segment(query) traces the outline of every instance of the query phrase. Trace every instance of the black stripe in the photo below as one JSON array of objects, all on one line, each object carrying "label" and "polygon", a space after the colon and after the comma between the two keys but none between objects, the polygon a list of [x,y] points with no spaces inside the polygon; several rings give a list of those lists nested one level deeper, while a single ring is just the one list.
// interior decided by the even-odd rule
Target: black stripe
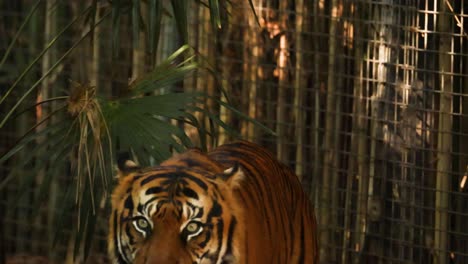
[{"label": "black stripe", "polygon": [[[265,174],[273,174],[278,173],[273,170],[278,169],[278,162],[275,161],[268,152],[262,151],[250,145],[240,142],[239,144],[246,147],[240,147],[236,149],[228,149],[223,151],[222,156],[227,158],[231,162],[239,162],[246,176],[246,181],[249,181],[253,185],[253,189],[257,190],[257,193],[251,197],[251,199],[259,209],[263,217],[268,220],[268,215],[276,215],[275,212],[268,211],[268,207],[263,206],[277,201],[273,191],[270,191],[271,180],[269,177],[265,177]],[[272,239],[272,233],[276,231],[267,228],[268,241]],[[263,161],[269,161],[269,167],[267,168],[259,166]],[[268,223],[269,226],[272,226]]]},{"label": "black stripe", "polygon": [[183,195],[185,195],[187,197],[195,199],[199,199],[198,193],[193,190],[189,188],[183,188],[182,191]]},{"label": "black stripe", "polygon": [[208,242],[209,240],[210,242],[211,236],[211,232],[207,231],[206,235],[205,240],[204,240],[198,244],[200,248],[205,248]]},{"label": "black stripe", "polygon": [[190,167],[195,167],[204,168],[208,165],[203,159],[203,161],[191,158],[183,158],[185,159],[181,159],[180,162],[185,163],[185,166]]},{"label": "black stripe", "polygon": [[222,220],[220,219],[221,220],[217,223],[218,237],[217,235],[218,242],[218,246],[214,254],[211,255],[214,257],[212,260],[218,260],[219,258],[220,252],[222,247],[223,237],[224,224]]},{"label": "black stripe", "polygon": [[131,194],[129,194],[125,200],[124,204],[124,208],[129,209],[127,210],[133,211],[134,207],[134,206]]},{"label": "black stripe", "polygon": [[114,253],[116,257],[119,264],[125,264],[126,262],[122,257],[119,251],[118,240],[119,242],[118,231],[118,215],[117,210],[114,210],[113,214],[114,216],[114,222],[113,220],[114,229],[113,227],[114,233]]},{"label": "black stripe", "polygon": [[155,194],[156,194],[167,191],[167,189],[159,186],[155,186],[155,187],[148,188],[145,193],[146,195]]},{"label": "black stripe", "polygon": [[[289,235],[289,239],[288,243],[292,244],[288,253],[288,256],[292,256],[294,253],[294,244],[296,240],[295,239],[296,232],[293,230],[295,230],[294,221],[292,221],[294,223],[291,223],[291,217],[290,215],[283,224],[283,225],[287,225],[287,227],[285,226],[283,230],[284,230],[284,235],[288,237],[288,233],[287,234],[285,229],[289,227],[289,231],[288,229]],[[293,216],[295,216],[296,212],[294,208],[294,211],[290,211]]]},{"label": "black stripe", "polygon": [[141,181],[140,186],[143,186],[154,180],[161,178],[167,177],[167,174],[155,174],[157,175],[152,175],[148,176],[144,179]]},{"label": "black stripe", "polygon": [[199,179],[199,178],[186,173],[183,173],[183,176],[188,179],[189,179],[195,183],[201,188],[205,191],[209,190],[208,189],[208,188],[207,184],[203,181]]},{"label": "black stripe", "polygon": [[198,213],[195,215],[194,216],[190,215],[189,218],[200,218],[202,217],[204,212],[204,208],[202,207],[198,207],[193,204],[189,202],[185,202],[186,205],[190,207],[193,212],[194,210],[194,212],[198,210]]},{"label": "black stripe", "polygon": [[[248,235],[249,235],[247,229],[245,230],[244,239],[245,241],[244,242],[245,256],[249,256],[249,252]],[[250,263],[248,261],[248,257],[245,257],[246,264]]]},{"label": "black stripe", "polygon": [[137,208],[137,212],[140,212],[138,213],[143,214],[144,212],[143,213],[144,206],[140,203],[138,203]]},{"label": "black stripe", "polygon": [[167,185],[171,184],[175,181],[179,181],[181,178],[185,178],[190,180],[192,181],[205,191],[207,191],[208,187],[206,183],[198,178],[198,177],[192,175],[187,172],[182,171],[178,171],[175,167],[173,172],[166,172],[162,174],[160,174],[148,176],[143,180],[141,181],[140,185],[143,186],[153,181],[154,180],[162,178],[166,178],[168,179],[160,183],[160,185]]},{"label": "black stripe", "polygon": [[300,232],[301,241],[300,250],[299,260],[298,263],[304,263],[304,259],[305,245],[305,238],[304,240],[305,234],[305,228],[304,217],[306,216],[301,215],[300,218],[301,219],[300,228],[301,228],[299,232]]},{"label": "black stripe", "polygon": [[223,210],[222,208],[216,200],[213,201],[213,206],[209,212],[208,216],[207,217],[207,222],[210,223],[211,223],[211,219],[214,217],[218,217],[222,215]]},{"label": "black stripe", "polygon": [[129,244],[134,244],[135,242],[135,238],[131,233],[131,228],[133,228],[130,223],[127,223],[125,227],[125,231],[126,233],[128,238]]},{"label": "black stripe", "polygon": [[227,255],[228,256],[233,254],[232,252],[233,236],[234,232],[237,222],[236,218],[234,217],[233,217],[230,224],[228,233],[227,242],[227,248],[225,256]]},{"label": "black stripe", "polygon": [[197,215],[194,216],[197,218],[201,218],[203,216],[204,212],[204,208],[202,207],[198,208],[199,210],[199,211]]}]

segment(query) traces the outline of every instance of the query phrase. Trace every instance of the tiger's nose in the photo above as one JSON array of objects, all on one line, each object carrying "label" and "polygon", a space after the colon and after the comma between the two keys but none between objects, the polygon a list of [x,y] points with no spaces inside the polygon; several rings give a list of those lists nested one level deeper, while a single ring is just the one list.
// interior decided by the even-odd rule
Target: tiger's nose
[{"label": "tiger's nose", "polygon": [[182,264],[178,259],[174,258],[170,258],[166,259],[147,259],[144,264]]},{"label": "tiger's nose", "polygon": [[140,263],[149,264],[193,264],[192,258],[188,252],[180,242],[179,243],[180,239],[175,239],[171,236],[170,238],[163,235],[158,239],[153,239],[149,241],[150,243],[146,248],[146,250],[141,252],[141,256],[139,256],[137,252],[137,257],[145,260]]},{"label": "tiger's nose", "polygon": [[147,260],[143,263],[146,264],[196,264],[196,262],[189,261],[185,261],[175,257],[170,257],[172,258],[164,259],[145,259]]},{"label": "tiger's nose", "polygon": [[[183,252],[179,250],[164,249],[156,250],[150,248],[143,256],[138,256],[137,259],[144,260],[138,263],[147,264],[193,264],[193,263],[189,256]],[[138,262],[134,263],[137,264]]]}]

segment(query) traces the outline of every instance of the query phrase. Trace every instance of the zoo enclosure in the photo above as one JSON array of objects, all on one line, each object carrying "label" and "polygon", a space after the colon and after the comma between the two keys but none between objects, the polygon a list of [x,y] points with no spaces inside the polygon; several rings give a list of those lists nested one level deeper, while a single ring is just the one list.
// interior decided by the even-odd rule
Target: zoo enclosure
[{"label": "zoo enclosure", "polygon": [[[319,224],[320,251],[322,263],[468,263],[468,199],[466,183],[468,159],[468,85],[466,15],[467,7],[464,1],[435,1],[410,0],[352,1],[252,0],[258,19],[252,14],[247,1],[236,1],[224,7],[222,28],[213,33],[207,7],[191,2],[187,17],[192,26],[188,42],[220,73],[220,78],[201,72],[189,78],[177,89],[203,91],[221,97],[218,86],[222,85],[234,106],[273,129],[277,136],[269,135],[255,126],[218,109],[214,109],[226,123],[236,127],[243,137],[266,146],[296,171],[315,205]],[[109,20],[96,29],[92,41],[84,43],[52,78],[47,79],[41,90],[32,100],[57,94],[60,87],[68,86],[67,79],[95,84],[101,93],[113,94],[149,69],[143,40],[135,47],[130,29],[122,28],[118,58],[113,60],[108,47],[113,46]],[[26,199],[19,205],[11,202],[16,196],[17,186],[11,185],[3,195],[3,239],[6,255],[19,253],[41,254],[45,248],[51,252],[49,257],[59,259],[67,255],[67,246],[51,251],[52,238],[48,235],[53,227],[47,219],[61,198],[56,196],[35,221],[23,221],[32,215],[31,202]],[[32,53],[37,53],[43,43],[40,39],[50,39],[68,17],[76,16],[87,4],[73,2],[55,5],[53,0],[40,6],[40,13],[15,50],[14,60],[10,61],[10,70],[0,82],[7,84]],[[2,2],[0,30],[3,51],[33,2],[25,0],[14,3]],[[181,44],[174,21],[167,15],[163,20],[163,32],[155,61],[161,61]],[[2,143],[5,147],[22,129],[20,121],[2,132]],[[104,243],[99,240],[94,246],[96,254],[103,253]],[[69,35],[72,40],[81,34],[81,28],[77,26]],[[49,52],[45,58],[56,60],[58,49]],[[38,75],[51,64],[44,63],[34,71]],[[219,143],[231,140],[231,136],[220,133]],[[108,7],[108,3],[99,1],[102,12],[96,13],[97,18]],[[105,235],[105,222],[97,233]],[[208,100],[204,107],[215,108]],[[129,19],[124,19],[120,23],[129,25]]]}]

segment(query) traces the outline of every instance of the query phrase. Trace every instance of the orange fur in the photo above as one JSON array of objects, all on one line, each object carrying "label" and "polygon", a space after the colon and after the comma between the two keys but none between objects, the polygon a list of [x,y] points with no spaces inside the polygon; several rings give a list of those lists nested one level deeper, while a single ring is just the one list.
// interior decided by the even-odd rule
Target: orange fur
[{"label": "orange fur", "polygon": [[[112,214],[110,220],[109,253],[114,263],[179,263],[184,264],[199,263],[203,264],[222,263],[318,263],[316,232],[316,223],[312,208],[296,176],[289,168],[279,162],[266,150],[254,144],[246,142],[238,142],[222,146],[207,154],[197,150],[191,150],[173,157],[157,167],[134,170],[120,176],[119,182],[112,195]],[[187,228],[190,222],[194,227],[201,227],[198,233],[192,233]],[[150,230],[136,224],[141,222],[146,226],[145,220],[150,226]],[[137,210],[138,206],[145,209]]]}]

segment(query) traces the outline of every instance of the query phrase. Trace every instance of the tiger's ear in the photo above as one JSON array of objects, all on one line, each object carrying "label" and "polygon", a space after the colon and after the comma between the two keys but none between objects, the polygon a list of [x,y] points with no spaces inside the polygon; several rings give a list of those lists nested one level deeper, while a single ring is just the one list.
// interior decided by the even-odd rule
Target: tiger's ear
[{"label": "tiger's ear", "polygon": [[239,187],[244,179],[245,179],[245,177],[244,173],[241,168],[238,164],[233,165],[235,166],[229,168],[225,170],[224,171],[222,175],[223,180],[226,182],[231,189],[235,189]]},{"label": "tiger's ear", "polygon": [[140,169],[140,168],[135,162],[130,159],[130,155],[127,151],[123,153],[119,153],[118,156],[117,160],[118,170],[118,178],[120,178],[127,175]]}]

